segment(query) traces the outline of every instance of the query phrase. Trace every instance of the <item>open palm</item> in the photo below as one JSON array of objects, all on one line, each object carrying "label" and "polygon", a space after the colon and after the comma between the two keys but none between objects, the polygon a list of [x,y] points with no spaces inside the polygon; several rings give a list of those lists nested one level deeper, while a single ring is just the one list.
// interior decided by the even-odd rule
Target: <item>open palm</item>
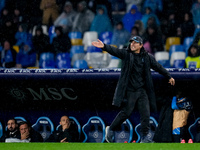
[{"label": "open palm", "polygon": [[94,41],[93,40],[92,45],[99,48],[103,48],[104,46],[103,42],[98,39],[98,41]]}]

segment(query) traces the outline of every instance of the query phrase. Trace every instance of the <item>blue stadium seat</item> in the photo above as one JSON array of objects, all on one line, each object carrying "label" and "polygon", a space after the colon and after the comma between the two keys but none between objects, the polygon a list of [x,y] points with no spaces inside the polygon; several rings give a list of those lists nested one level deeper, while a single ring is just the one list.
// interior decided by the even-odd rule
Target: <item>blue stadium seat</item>
[{"label": "blue stadium seat", "polygon": [[[81,126],[77,119],[75,117],[69,116],[69,117],[71,124],[75,125],[78,131],[79,135],[79,139],[80,141],[81,133]],[[62,125],[58,125],[56,128],[57,131],[61,126]]]},{"label": "blue stadium seat", "polygon": [[191,45],[192,45],[193,41],[193,37],[186,37],[183,42],[184,49],[186,53],[186,58],[188,55],[188,50]]},{"label": "blue stadium seat", "polygon": [[127,119],[127,120],[123,122],[121,126],[121,130],[117,131],[114,132],[114,142],[117,143],[124,143],[126,140],[129,144],[131,142],[133,134],[133,127],[130,121]]},{"label": "blue stadium seat", "polygon": [[[150,131],[153,135],[154,136],[156,128],[157,128],[158,124],[154,117],[150,116],[150,121],[149,119],[150,127]],[[139,123],[135,128],[136,133],[138,137],[137,141],[135,142],[138,143],[139,143],[141,139],[141,132],[140,131],[141,127],[141,123]]]},{"label": "blue stadium seat", "polygon": [[119,68],[120,62],[121,60],[117,57],[111,55],[111,59],[108,66],[106,67],[109,68]]},{"label": "blue stadium seat", "polygon": [[82,130],[85,136],[85,139],[84,139],[83,143],[87,142],[98,143],[103,143],[105,140],[105,124],[101,118],[97,116],[92,116],[94,117],[90,117],[88,121],[82,128]]},{"label": "blue stadium seat", "polygon": [[170,52],[164,51],[160,51],[162,52],[157,52],[155,53],[155,57],[156,61],[162,65],[162,66],[166,68],[170,68],[169,53]]},{"label": "blue stadium seat", "polygon": [[58,53],[56,56],[56,67],[60,69],[65,68],[71,68],[71,64],[70,55],[69,53]]},{"label": "blue stadium seat", "polygon": [[70,52],[70,57],[72,60],[73,55],[77,53],[86,53],[84,51],[84,47],[81,45],[75,45],[71,47]]},{"label": "blue stadium seat", "polygon": [[80,32],[69,32],[68,37],[69,35],[70,39],[82,39],[82,33]]},{"label": "blue stadium seat", "polygon": [[35,124],[32,125],[32,128],[37,131],[41,134],[44,140],[44,141],[52,134],[54,130],[54,126],[51,120],[47,117],[43,116],[44,117],[39,117]]},{"label": "blue stadium seat", "polygon": [[184,45],[171,45],[170,47],[169,54],[169,58],[171,58],[172,53],[175,52],[185,52],[185,50],[183,46]]},{"label": "blue stadium seat", "polygon": [[197,143],[195,142],[200,142],[200,117],[198,118],[197,118],[193,124],[189,126],[188,130],[191,137],[193,141],[193,142]]},{"label": "blue stadium seat", "polygon": [[74,63],[73,68],[82,69],[87,69],[88,67],[88,66],[87,62],[83,59],[84,60],[76,60]]},{"label": "blue stadium seat", "polygon": [[48,68],[46,69],[51,68],[55,68],[55,65],[54,54],[49,52],[45,52],[47,53],[42,53],[40,56],[39,63],[39,67],[42,68]]},{"label": "blue stadium seat", "polygon": [[99,36],[99,38],[103,43],[107,44],[111,44],[113,33],[114,32],[105,31],[107,32],[102,32]]},{"label": "blue stadium seat", "polygon": [[2,137],[3,133],[3,127],[1,121],[0,123],[0,139]]},{"label": "blue stadium seat", "polygon": [[102,51],[101,49],[94,46],[88,46],[87,49],[87,53],[99,52],[103,52]]},{"label": "blue stadium seat", "polygon": [[20,124],[18,123],[22,122],[27,120],[25,118],[20,116],[17,116],[13,118],[16,119],[17,123]]},{"label": "blue stadium seat", "polygon": [[173,52],[171,56],[170,63],[170,65],[174,68],[184,68],[185,64],[185,60],[186,56],[185,52]]}]

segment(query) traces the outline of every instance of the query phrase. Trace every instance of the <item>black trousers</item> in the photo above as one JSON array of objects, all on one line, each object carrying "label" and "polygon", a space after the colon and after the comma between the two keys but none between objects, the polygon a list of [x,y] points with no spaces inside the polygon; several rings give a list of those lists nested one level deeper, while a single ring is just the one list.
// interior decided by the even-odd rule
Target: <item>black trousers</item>
[{"label": "black trousers", "polygon": [[140,114],[141,131],[142,135],[146,135],[148,132],[150,128],[149,122],[150,114],[150,109],[148,97],[144,88],[140,88],[135,91],[127,91],[127,101],[120,111],[111,124],[110,127],[111,130],[116,130],[125,120],[129,118],[134,109],[135,105],[136,105]]}]

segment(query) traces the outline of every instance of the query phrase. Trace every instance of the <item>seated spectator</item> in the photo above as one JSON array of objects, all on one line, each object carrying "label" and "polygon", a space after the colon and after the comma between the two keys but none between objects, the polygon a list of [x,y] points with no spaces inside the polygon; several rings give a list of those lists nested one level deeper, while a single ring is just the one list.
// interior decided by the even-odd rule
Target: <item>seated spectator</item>
[{"label": "seated spectator", "polygon": [[191,10],[193,17],[193,22],[195,25],[199,25],[200,23],[200,0],[197,0],[196,3],[193,4]]},{"label": "seated spectator", "polygon": [[143,36],[144,42],[144,46],[146,42],[149,42],[151,51],[152,54],[156,54],[154,53],[158,51],[162,51],[164,50],[164,46],[163,44],[161,31],[159,29],[156,25],[151,25],[147,27],[146,31]]},{"label": "seated spectator", "polygon": [[11,46],[10,42],[9,42],[7,39],[4,43],[3,49],[0,54],[1,62],[0,61],[0,66],[6,68],[11,68],[15,67],[16,63],[16,52]]},{"label": "seated spectator", "polygon": [[20,47],[23,45],[21,44],[28,42],[26,41],[31,41],[32,35],[31,34],[27,32],[27,28],[26,24],[20,24],[18,28],[18,32],[16,32],[15,37],[15,38],[17,42],[14,44]]},{"label": "seated spectator", "polygon": [[131,33],[131,37],[138,36],[140,36],[138,27],[134,26],[133,28],[132,26]]},{"label": "seated spectator", "polygon": [[188,68],[200,68],[200,58],[199,47],[196,45],[191,45],[188,51],[188,55],[185,60],[185,67]]},{"label": "seated spectator", "polygon": [[176,18],[175,13],[172,12],[168,17],[167,24],[167,30],[166,37],[172,37],[176,36],[176,32],[177,28],[179,25],[179,24]]},{"label": "seated spectator", "polygon": [[32,37],[33,48],[36,53],[38,54],[38,58],[40,58],[40,54],[44,52],[51,51],[49,48],[50,48],[50,40],[49,36],[45,35],[43,32],[43,30],[41,26],[37,26],[35,33],[35,36]]},{"label": "seated spectator", "polygon": [[55,20],[54,25],[55,26],[62,26],[63,28],[64,33],[69,32],[72,30],[72,25],[74,21],[75,17],[77,13],[77,12],[73,10],[73,7],[71,2],[67,1],[65,4],[63,11],[57,19]]},{"label": "seated spectator", "polygon": [[146,7],[145,12],[145,13],[142,18],[141,20],[143,23],[145,30],[147,26],[147,23],[150,17],[153,17],[155,20],[157,26],[161,25],[160,24],[160,22],[157,16],[153,13],[152,12],[151,8],[150,7]]},{"label": "seated spectator", "polygon": [[130,32],[131,32],[131,30],[134,25],[136,20],[141,20],[142,18],[142,14],[137,10],[137,6],[136,5],[132,5],[132,6],[129,12],[125,14],[123,18],[122,19],[124,26],[124,28]]},{"label": "seated spectator", "polygon": [[143,7],[145,10],[146,7],[150,7],[153,13],[158,14],[160,11],[161,13],[163,9],[163,5],[162,0],[145,0]]},{"label": "seated spectator", "polygon": [[116,45],[118,47],[121,45],[125,45],[130,37],[131,36],[129,32],[125,29],[124,30],[123,24],[122,22],[118,22],[120,23],[116,23],[118,24],[116,25],[114,30],[113,33],[111,44]]},{"label": "seated spectator", "polygon": [[14,138],[19,139],[20,137],[20,133],[18,127],[17,121],[13,118],[11,119],[9,119],[7,123],[7,129],[0,139],[0,142],[8,142],[10,138],[11,139],[16,139]]},{"label": "seated spectator", "polygon": [[1,10],[0,19],[0,27],[4,25],[6,20],[10,15],[9,9],[5,7]]},{"label": "seated spectator", "polygon": [[133,25],[139,29],[139,34],[140,36],[144,34],[145,31],[144,26],[141,20],[136,20],[135,23],[135,25]]},{"label": "seated spectator", "polygon": [[34,67],[36,63],[36,53],[33,51],[32,46],[30,42],[25,42],[27,43],[24,43],[22,47],[19,52],[20,53],[17,53],[16,63],[16,67],[19,68],[21,68]]},{"label": "seated spectator", "polygon": [[10,16],[8,16],[5,21],[5,22],[0,29],[0,35],[1,43],[6,40],[9,40],[11,44],[12,45],[16,43],[15,34],[17,31],[17,27],[13,24],[12,19],[12,17]]},{"label": "seated spectator", "polygon": [[46,25],[50,25],[51,24],[50,20],[52,20],[52,23],[56,20],[59,15],[59,8],[57,4],[56,5],[56,0],[41,0],[40,7],[40,8],[43,12],[42,24]]},{"label": "seated spectator", "polygon": [[33,129],[31,127],[29,124],[30,123],[24,122],[20,122],[19,127],[20,134],[21,136],[20,135],[21,142],[43,142],[43,139],[41,135]]},{"label": "seated spectator", "polygon": [[68,35],[69,34],[63,33],[63,28],[60,26],[57,27],[55,27],[56,38],[55,36],[53,39],[53,43],[52,41],[53,48],[55,53],[61,53],[68,52],[69,54],[71,46],[71,41]]},{"label": "seated spectator", "polygon": [[191,13],[188,12],[184,13],[184,15],[183,23],[180,24],[182,25],[180,25],[183,32],[184,31],[183,33],[182,31],[183,38],[184,39],[187,37],[192,37],[194,33],[195,29],[195,26],[192,20],[192,16]]},{"label": "seated spectator", "polygon": [[62,116],[60,120],[60,125],[61,125],[58,130],[54,131],[46,141],[47,142],[62,142],[60,143],[67,142],[77,142],[78,140],[78,131],[70,122],[70,120],[68,116]]},{"label": "seated spectator", "polygon": [[98,35],[100,35],[100,33],[107,31],[112,31],[112,25],[110,20],[108,16],[106,7],[103,5],[98,5],[97,8],[97,13],[93,21],[92,22],[90,29],[90,31],[94,31],[98,32]]},{"label": "seated spectator", "polygon": [[78,3],[78,9],[77,7],[78,13],[75,18],[72,29],[72,31],[76,31],[77,33],[77,31],[83,33],[86,31],[89,31],[91,24],[95,16],[95,15],[92,11],[87,8],[87,3],[84,1],[82,1]]},{"label": "seated spectator", "polygon": [[13,23],[17,26],[23,22],[24,20],[22,19],[24,19],[19,8],[16,7],[14,10],[13,19]]}]

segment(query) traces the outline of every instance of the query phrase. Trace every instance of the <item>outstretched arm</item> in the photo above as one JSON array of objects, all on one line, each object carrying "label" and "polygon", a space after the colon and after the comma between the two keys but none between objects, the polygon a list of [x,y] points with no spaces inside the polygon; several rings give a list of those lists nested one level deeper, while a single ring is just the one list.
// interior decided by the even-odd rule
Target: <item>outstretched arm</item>
[{"label": "outstretched arm", "polygon": [[92,45],[98,48],[101,48],[103,50],[108,52],[108,53],[121,59],[123,59],[124,55],[125,57],[126,51],[123,49],[119,49],[113,46],[108,45],[103,43],[102,41],[98,39],[98,41],[94,41],[93,40]]},{"label": "outstretched arm", "polygon": [[92,45],[99,48],[104,48],[104,46],[103,42],[98,39],[98,41],[94,41],[93,40]]}]

